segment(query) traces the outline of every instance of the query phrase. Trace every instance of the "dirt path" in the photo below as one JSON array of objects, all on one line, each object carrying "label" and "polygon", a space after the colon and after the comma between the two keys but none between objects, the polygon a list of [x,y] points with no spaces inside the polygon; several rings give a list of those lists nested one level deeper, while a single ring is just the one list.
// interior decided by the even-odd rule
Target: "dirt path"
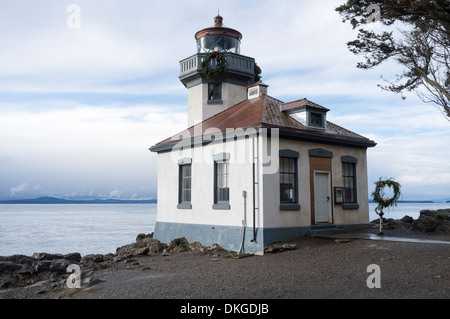
[{"label": "dirt path", "polygon": [[[243,299],[354,298],[358,299],[375,298],[450,298],[450,245],[376,241],[360,239],[344,243],[337,243],[333,239],[303,238],[294,242],[299,249],[238,259],[207,255],[197,251],[190,251],[166,255],[145,256],[115,263],[111,268],[95,271],[95,278],[101,282],[89,287],[78,289],[59,289],[37,294],[42,287],[17,288],[0,291],[0,298],[71,298],[108,299],[112,298],[201,299]],[[374,264],[379,266],[381,288],[367,288],[367,278],[375,273],[368,271],[368,266]]]}]

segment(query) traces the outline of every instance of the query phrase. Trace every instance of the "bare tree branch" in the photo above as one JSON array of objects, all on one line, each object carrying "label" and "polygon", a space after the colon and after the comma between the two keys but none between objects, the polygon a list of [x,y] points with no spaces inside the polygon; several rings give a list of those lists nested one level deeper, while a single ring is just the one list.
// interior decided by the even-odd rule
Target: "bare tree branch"
[{"label": "bare tree branch", "polygon": [[[347,2],[336,9],[343,18],[343,22],[350,21],[354,29],[360,27],[357,39],[346,44],[352,53],[365,57],[365,61],[357,64],[358,69],[371,69],[388,60],[393,60],[404,66],[404,72],[393,81],[388,81],[389,85],[384,86],[378,85],[384,90],[399,93],[405,91],[414,91],[424,103],[432,103],[439,109],[446,119],[450,121],[450,2],[446,0],[347,0]],[[377,4],[381,10],[380,22],[384,25],[393,28],[396,21],[396,28],[403,27],[399,32],[385,31],[379,34],[361,27],[370,23],[370,12],[365,11],[370,4]]]}]

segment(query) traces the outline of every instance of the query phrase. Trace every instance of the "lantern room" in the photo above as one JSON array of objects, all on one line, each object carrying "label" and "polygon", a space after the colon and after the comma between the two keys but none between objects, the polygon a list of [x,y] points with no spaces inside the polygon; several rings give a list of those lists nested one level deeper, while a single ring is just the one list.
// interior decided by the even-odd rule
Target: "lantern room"
[{"label": "lantern room", "polygon": [[242,34],[238,31],[230,28],[223,27],[223,18],[219,15],[214,18],[214,27],[207,28],[200,31],[195,34],[195,38],[197,42],[197,53],[211,53],[212,51],[221,52],[228,52],[238,54],[240,54],[240,43],[242,38]]}]

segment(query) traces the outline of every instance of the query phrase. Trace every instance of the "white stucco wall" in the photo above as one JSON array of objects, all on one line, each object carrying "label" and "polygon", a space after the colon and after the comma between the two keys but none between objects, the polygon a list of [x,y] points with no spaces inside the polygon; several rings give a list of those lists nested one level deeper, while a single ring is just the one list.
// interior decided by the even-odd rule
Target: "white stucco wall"
[{"label": "white stucco wall", "polygon": [[[311,201],[310,178],[310,163],[309,150],[320,148],[325,149],[333,153],[331,160],[331,193],[333,202],[332,207],[333,221],[335,224],[358,223],[365,223],[369,221],[367,181],[367,167],[366,150],[354,148],[286,140],[280,140],[280,149],[287,149],[295,151],[299,153],[298,164],[298,191],[299,203],[301,206],[301,210],[281,211],[279,208],[280,203],[279,198],[279,174],[263,175],[263,187],[264,227],[306,226],[311,224]],[[347,156],[357,157],[356,171],[357,177],[357,201],[359,205],[359,209],[343,209],[341,204],[334,203],[334,187],[342,186],[342,169],[341,156]]]},{"label": "white stucco wall", "polygon": [[[246,149],[252,149],[248,141],[239,138],[238,141],[232,141],[222,145],[214,145],[210,144],[203,147],[197,147],[177,152],[160,153],[158,157],[158,222],[187,223],[209,225],[236,226],[242,226],[242,221],[246,212],[247,226],[252,226],[252,165],[250,160],[243,160],[241,155],[246,154]],[[229,180],[230,194],[230,210],[213,209],[214,199],[214,166],[213,155],[224,152],[230,153],[230,176]],[[192,158],[192,184],[191,209],[178,209],[178,187],[179,179],[178,160],[183,158]],[[243,191],[247,193],[245,210]],[[247,152],[250,158],[252,156]]]},{"label": "white stucco wall", "polygon": [[245,100],[247,96],[247,89],[245,86],[241,86],[224,82],[222,84],[222,104],[208,104],[208,83],[202,83],[188,89],[188,125],[191,126],[196,124]]},{"label": "white stucco wall", "polygon": [[[253,227],[253,200],[252,139],[246,140],[240,138],[236,141],[230,141],[225,144],[211,144],[181,151],[162,153],[158,155],[158,221],[163,222],[226,226],[241,226],[244,218],[248,227]],[[333,153],[331,160],[331,191],[333,203],[332,208],[333,220],[334,224],[361,223],[369,222],[367,181],[367,169],[366,150],[337,146],[286,140],[280,140],[279,149],[289,149],[299,153],[298,164],[298,193],[301,209],[292,211],[280,210],[279,189],[279,177],[278,170],[271,174],[264,174],[262,159],[263,146],[266,142],[263,137],[259,137],[260,160],[256,172],[260,198],[257,191],[255,198],[256,208],[256,227],[282,227],[305,226],[311,225],[310,161],[309,149],[323,148]],[[341,204],[334,204],[333,186],[342,186],[342,169],[341,156],[351,156],[357,159],[356,169],[357,175],[357,200],[359,205],[359,209],[343,209]],[[224,152],[230,153],[230,210],[217,210],[212,208],[214,201],[214,168],[213,155]],[[179,179],[178,160],[184,158],[192,158],[192,196],[191,201],[192,209],[178,209],[178,187]],[[243,190],[247,192],[246,203],[246,208],[244,204]],[[274,153],[278,155],[278,150]]]}]

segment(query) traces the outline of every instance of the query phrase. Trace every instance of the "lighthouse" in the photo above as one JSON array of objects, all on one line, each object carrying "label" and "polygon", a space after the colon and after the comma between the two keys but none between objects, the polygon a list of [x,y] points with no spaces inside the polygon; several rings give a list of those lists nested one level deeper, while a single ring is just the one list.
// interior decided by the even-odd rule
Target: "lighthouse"
[{"label": "lighthouse", "polygon": [[223,26],[223,16],[217,15],[214,19],[214,25],[196,32],[195,37],[197,48],[197,53],[180,61],[180,74],[179,79],[188,90],[188,127],[192,126],[243,101],[247,98],[247,87],[254,83],[258,76],[256,72],[255,59],[241,54],[240,49],[242,34],[234,29]]},{"label": "lighthouse", "polygon": [[180,80],[188,91],[188,125],[186,129],[153,145],[150,150],[158,154],[158,207],[154,238],[166,243],[180,237],[209,246],[216,243],[226,249],[238,252],[263,254],[265,246],[274,242],[288,240],[307,235],[315,235],[367,227],[369,220],[367,168],[367,149],[377,144],[373,141],[326,120],[329,109],[305,98],[287,102],[268,95],[267,85],[260,81],[260,70],[253,58],[241,54],[240,46],[243,36],[238,30],[224,27],[222,16],[214,17],[214,25],[194,33],[198,52],[180,62]]}]

